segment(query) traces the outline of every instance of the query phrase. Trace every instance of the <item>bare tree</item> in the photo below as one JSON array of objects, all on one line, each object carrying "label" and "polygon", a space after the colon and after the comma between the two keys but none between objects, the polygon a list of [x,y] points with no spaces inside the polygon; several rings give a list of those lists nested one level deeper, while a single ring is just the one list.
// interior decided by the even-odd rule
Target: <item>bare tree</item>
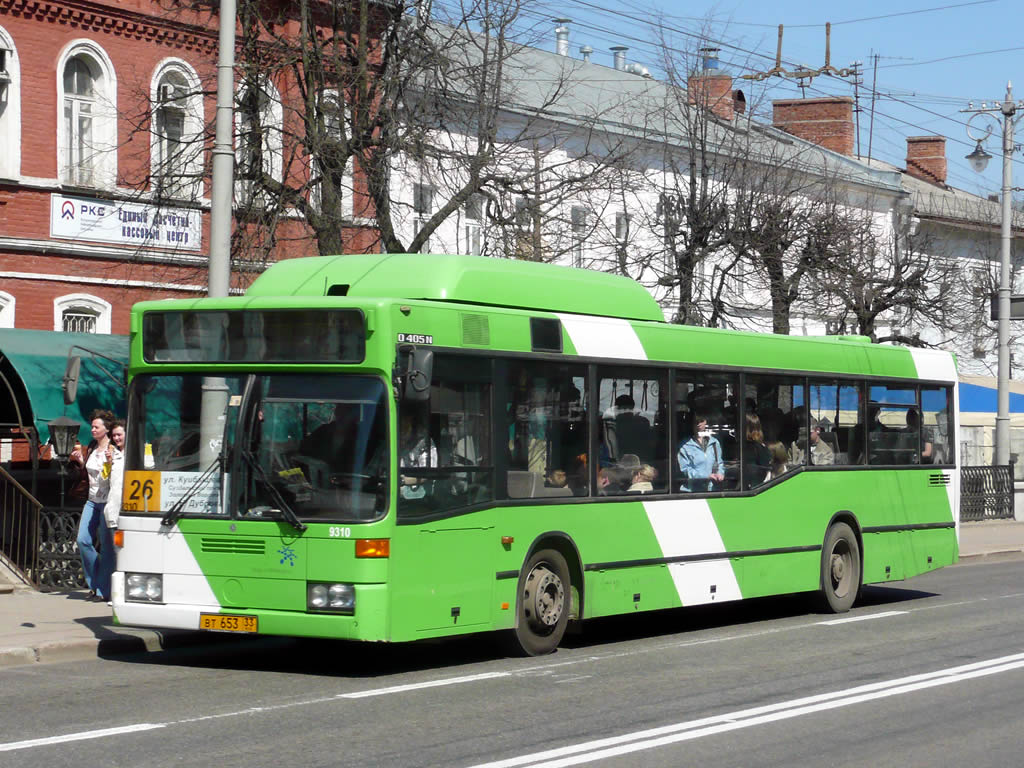
[{"label": "bare tree", "polygon": [[[937,346],[947,344],[965,328],[965,321],[970,315],[968,292],[964,292],[964,271],[956,258],[936,252],[939,246],[931,236],[915,234],[906,216],[897,214],[890,230],[880,234],[877,222],[860,212],[851,211],[842,229],[834,232],[827,247],[827,255],[815,268],[812,291],[819,297],[826,316],[833,318],[838,330],[850,328],[876,342],[892,342],[913,346]],[[930,343],[920,336],[923,328],[933,329],[943,336]]]}]

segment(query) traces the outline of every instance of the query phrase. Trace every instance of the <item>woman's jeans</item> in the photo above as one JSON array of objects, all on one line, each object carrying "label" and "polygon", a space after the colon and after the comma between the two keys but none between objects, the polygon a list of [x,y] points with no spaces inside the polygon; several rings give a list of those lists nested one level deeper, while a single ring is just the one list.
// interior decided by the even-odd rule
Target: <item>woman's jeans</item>
[{"label": "woman's jeans", "polygon": [[[77,536],[77,545],[81,558],[87,586],[108,601],[110,599],[111,579],[116,563],[112,533],[106,522],[103,513],[104,503],[90,501],[84,505]],[[100,551],[94,546],[93,541],[98,535]]]}]

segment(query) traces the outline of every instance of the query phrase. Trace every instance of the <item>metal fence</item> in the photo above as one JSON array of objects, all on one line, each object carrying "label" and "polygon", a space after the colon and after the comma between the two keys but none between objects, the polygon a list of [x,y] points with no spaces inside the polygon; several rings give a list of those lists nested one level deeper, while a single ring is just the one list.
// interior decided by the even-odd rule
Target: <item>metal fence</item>
[{"label": "metal fence", "polygon": [[0,554],[6,565],[28,583],[42,590],[79,589],[86,587],[76,542],[81,507],[45,507],[2,467],[0,467]]},{"label": "metal fence", "polygon": [[961,484],[960,517],[961,521],[976,521],[992,519],[1014,519],[1014,485],[1013,464],[1003,466],[961,466]]},{"label": "metal fence", "polygon": [[37,560],[39,548],[39,512],[42,506],[27,490],[4,469],[0,466],[0,551],[7,566],[28,582],[35,583],[31,575],[37,570]]}]

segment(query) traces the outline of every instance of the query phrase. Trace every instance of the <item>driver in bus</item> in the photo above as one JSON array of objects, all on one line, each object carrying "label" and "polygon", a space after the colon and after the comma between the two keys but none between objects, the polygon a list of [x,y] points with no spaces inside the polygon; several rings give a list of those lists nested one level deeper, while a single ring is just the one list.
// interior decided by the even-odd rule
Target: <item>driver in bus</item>
[{"label": "driver in bus", "polygon": [[[425,427],[419,411],[412,408],[403,408],[400,415],[399,442],[399,469],[438,467],[438,455],[436,446],[429,436]],[[428,494],[431,484],[430,480],[399,471],[400,495],[406,499],[420,499]]]}]

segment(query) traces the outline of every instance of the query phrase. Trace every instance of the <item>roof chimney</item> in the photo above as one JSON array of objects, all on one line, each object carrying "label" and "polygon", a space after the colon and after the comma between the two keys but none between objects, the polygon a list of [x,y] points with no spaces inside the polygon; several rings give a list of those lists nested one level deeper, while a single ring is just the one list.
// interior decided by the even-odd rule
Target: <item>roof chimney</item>
[{"label": "roof chimney", "polygon": [[808,99],[790,99],[773,101],[773,125],[790,134],[828,149],[852,157],[854,146],[853,97],[823,97]]},{"label": "roof chimney", "polygon": [[937,184],[945,185],[947,177],[947,161],[945,151],[945,136],[917,136],[907,138],[907,146],[906,169],[908,174],[916,178]]},{"label": "roof chimney", "polygon": [[590,62],[593,51],[592,47],[588,45],[582,45],[579,50],[581,55],[584,62]]},{"label": "roof chimney", "polygon": [[702,48],[699,52],[702,58],[702,69],[690,75],[687,86],[688,103],[704,110],[709,110],[718,118],[728,121],[733,119],[736,106],[736,100],[732,88],[733,83],[732,76],[722,70],[718,56],[719,48]]},{"label": "roof chimney", "polygon": [[567,25],[572,21],[567,18],[559,18],[554,20],[557,25],[555,29],[556,41],[556,53],[561,56],[569,56],[569,29]]},{"label": "roof chimney", "polygon": [[614,56],[614,68],[621,71],[625,69],[626,61],[626,51],[628,51],[628,47],[619,45],[610,48]]}]

